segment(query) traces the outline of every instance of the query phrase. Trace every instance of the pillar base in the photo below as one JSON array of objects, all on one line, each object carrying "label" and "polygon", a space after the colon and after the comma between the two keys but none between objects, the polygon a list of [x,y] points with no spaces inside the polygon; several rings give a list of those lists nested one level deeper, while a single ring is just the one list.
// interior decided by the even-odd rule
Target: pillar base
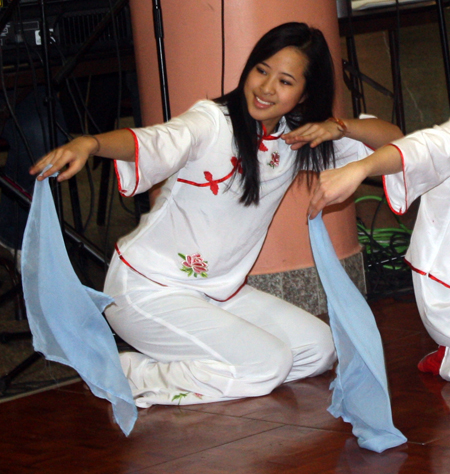
[{"label": "pillar base", "polygon": [[[271,274],[251,275],[248,278],[248,284],[255,288],[278,297],[295,305],[315,315],[320,315],[327,312],[327,300],[315,266],[301,269]],[[341,263],[349,276],[361,293],[365,295],[367,291],[366,286],[363,255],[362,251],[356,254],[342,260]]]}]

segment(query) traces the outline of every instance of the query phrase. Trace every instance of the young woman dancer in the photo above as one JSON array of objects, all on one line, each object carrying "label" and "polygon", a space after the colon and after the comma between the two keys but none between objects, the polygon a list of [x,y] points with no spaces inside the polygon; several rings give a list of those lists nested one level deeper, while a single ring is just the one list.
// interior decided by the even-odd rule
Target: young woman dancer
[{"label": "young woman dancer", "polygon": [[213,101],[200,101],[184,114],[164,124],[138,129],[116,131],[91,137],[80,137],[48,154],[30,172],[36,175],[49,164],[53,165],[39,180],[68,166],[58,177],[61,182],[79,172],[91,154],[114,159],[120,192],[126,196],[148,191],[154,184],[167,180],[150,213],[144,216],[136,230],[118,242],[105,283],[105,291],[116,300],[105,312],[113,331],[139,351],[120,354],[122,365],[131,385],[137,406],[146,407],[156,404],[194,404],[265,395],[282,383],[319,374],[331,368],[336,358],[330,328],[306,311],[248,286],[245,279],[257,257],[276,209],[299,170],[319,171],[338,161],[362,158],[371,152],[362,142],[376,148],[400,136],[399,128],[379,120],[342,120],[333,118],[334,80],[331,55],[321,32],[302,23],[289,23],[278,26],[264,35],[252,51],[235,90]]}]

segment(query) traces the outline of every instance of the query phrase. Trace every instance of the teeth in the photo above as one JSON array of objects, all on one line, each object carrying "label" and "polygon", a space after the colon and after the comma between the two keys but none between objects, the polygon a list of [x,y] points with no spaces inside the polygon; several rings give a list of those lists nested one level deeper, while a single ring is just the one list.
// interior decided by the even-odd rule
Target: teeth
[{"label": "teeth", "polygon": [[256,95],[256,100],[260,103],[264,105],[272,105],[272,102],[266,102],[261,99],[257,96]]}]

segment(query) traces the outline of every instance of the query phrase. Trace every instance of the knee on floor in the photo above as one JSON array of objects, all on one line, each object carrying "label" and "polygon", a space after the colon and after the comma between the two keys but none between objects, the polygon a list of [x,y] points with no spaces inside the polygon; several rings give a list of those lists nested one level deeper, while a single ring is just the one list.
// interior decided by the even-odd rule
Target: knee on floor
[{"label": "knee on floor", "polygon": [[293,366],[293,357],[291,349],[285,344],[281,342],[273,347],[262,346],[259,354],[255,354],[251,362],[247,365],[247,369],[251,373],[249,378],[251,382],[250,383],[254,388],[256,392],[253,396],[265,395],[269,393],[276,387],[282,384]]},{"label": "knee on floor", "polygon": [[303,359],[303,364],[304,362],[302,377],[308,377],[318,375],[323,373],[326,371],[331,369],[337,358],[334,342],[331,331],[325,331],[321,335],[306,351],[301,351],[295,359]]}]

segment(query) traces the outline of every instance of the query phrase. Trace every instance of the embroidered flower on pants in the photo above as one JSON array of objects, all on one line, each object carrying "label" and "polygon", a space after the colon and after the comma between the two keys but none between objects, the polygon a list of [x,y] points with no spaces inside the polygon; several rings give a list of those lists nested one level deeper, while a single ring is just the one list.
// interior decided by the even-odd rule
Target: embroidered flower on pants
[{"label": "embroidered flower on pants", "polygon": [[280,156],[278,152],[273,152],[272,155],[271,161],[268,163],[267,164],[273,168],[279,166],[280,158]]},{"label": "embroidered flower on pants", "polygon": [[202,277],[208,277],[207,273],[208,271],[208,266],[207,261],[203,260],[200,254],[195,254],[186,256],[180,253],[177,254],[183,259],[181,271],[186,272],[188,276],[192,276],[196,277],[199,275]]},{"label": "embroidered flower on pants", "polygon": [[178,405],[181,405],[182,400],[190,395],[192,395],[201,400],[203,399],[203,395],[198,393],[186,392],[184,393],[180,393],[172,397],[172,401],[174,401],[178,400]]}]

